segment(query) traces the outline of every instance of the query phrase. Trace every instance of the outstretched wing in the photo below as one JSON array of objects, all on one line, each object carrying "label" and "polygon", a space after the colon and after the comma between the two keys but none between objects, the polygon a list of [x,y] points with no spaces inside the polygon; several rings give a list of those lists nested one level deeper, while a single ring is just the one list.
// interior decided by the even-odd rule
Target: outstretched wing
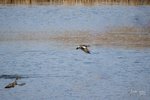
[{"label": "outstretched wing", "polygon": [[90,54],[90,52],[88,48],[86,47],[82,48],[82,50],[86,53]]},{"label": "outstretched wing", "polygon": [[79,46],[86,47],[90,47],[90,45],[81,45]]}]

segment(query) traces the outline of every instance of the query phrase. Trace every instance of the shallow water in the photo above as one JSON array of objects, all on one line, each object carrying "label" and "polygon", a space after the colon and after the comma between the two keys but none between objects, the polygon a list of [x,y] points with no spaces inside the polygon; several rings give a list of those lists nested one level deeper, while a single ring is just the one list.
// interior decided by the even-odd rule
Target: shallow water
[{"label": "shallow water", "polygon": [[[79,50],[75,50],[75,45],[72,46],[68,45],[63,46],[62,44],[43,41],[38,42],[32,41],[26,41],[22,42],[18,41],[19,42],[1,42],[0,45],[0,76],[1,74],[0,83],[0,95],[1,99],[6,100],[17,100],[15,99],[27,100],[34,99],[39,100],[43,99],[48,100],[48,99],[57,100],[93,100],[105,99],[106,100],[128,100],[133,100],[137,99],[142,100],[148,100],[150,97],[150,78],[149,80],[150,71],[149,66],[150,54],[149,49],[129,49],[106,47],[100,47],[96,46],[90,47],[91,54],[87,54]],[[4,87],[10,82],[14,81],[14,75],[18,75],[22,78],[17,83],[27,83],[23,86],[17,86],[11,89],[5,89]]]},{"label": "shallow water", "polygon": [[120,27],[139,27],[137,28],[144,27],[150,27],[150,17],[149,19],[150,13],[150,6],[127,6],[117,5],[109,6],[111,5],[90,6],[91,7],[78,5],[76,6],[56,6],[58,5],[52,6],[21,6],[17,5],[19,6],[0,6],[0,32],[3,33],[9,33],[7,34],[16,33],[33,33],[31,32],[40,33],[47,33],[52,34],[56,33],[60,34],[62,32],[83,31],[98,32],[98,33],[113,27],[113,28]]},{"label": "shallow water", "polygon": [[[0,6],[0,78],[0,99],[5,100],[42,100],[40,99],[49,100],[110,100],[149,100],[150,96],[150,74],[149,63],[150,59],[149,36],[150,35],[149,30],[150,20],[150,6],[129,6],[113,5],[115,6],[105,5],[88,7],[78,5],[76,6],[57,6],[59,5],[51,6],[17,6]],[[93,36],[96,34],[100,34],[110,29],[118,27],[134,27],[138,29],[136,31],[128,30],[124,33],[128,33],[128,34],[123,42],[128,43],[130,35],[130,31],[131,31],[133,37],[137,34],[136,41],[144,43],[144,38],[149,47],[143,48],[126,48],[122,45],[118,47],[105,45],[98,45],[99,43],[95,43]],[[92,33],[93,40],[88,41],[89,45],[93,43],[89,49],[91,50],[91,54],[87,54],[80,50],[75,49],[78,43],[87,43],[87,41],[81,41],[84,36],[89,35],[90,38]],[[4,88],[7,84],[15,80],[16,74],[22,78],[18,80],[18,83],[27,83],[23,86],[16,86],[15,88],[7,89]],[[55,39],[49,39],[52,35],[56,36]],[[72,36],[76,36],[80,36],[74,40]],[[142,38],[138,38],[144,35],[147,35]],[[102,41],[97,41],[101,44],[103,44]]]}]

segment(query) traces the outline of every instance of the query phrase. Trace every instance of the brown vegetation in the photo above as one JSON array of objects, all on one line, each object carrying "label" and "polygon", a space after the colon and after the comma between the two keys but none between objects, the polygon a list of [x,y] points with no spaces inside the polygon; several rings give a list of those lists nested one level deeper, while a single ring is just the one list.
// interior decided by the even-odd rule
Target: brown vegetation
[{"label": "brown vegetation", "polygon": [[18,41],[23,40],[27,41],[32,40],[37,41],[41,40],[48,41],[53,41],[62,43],[68,45],[74,45],[83,44],[96,45],[113,46],[121,46],[138,47],[150,47],[150,29],[148,28],[139,28],[125,27],[121,27],[123,28],[119,28],[115,29],[116,28],[111,29],[106,32],[101,33],[83,32],[68,32],[56,34],[42,33],[26,33],[10,34],[6,34],[0,35],[0,41]]},{"label": "brown vegetation", "polygon": [[87,5],[102,4],[120,4],[135,5],[146,5],[150,4],[150,0],[0,0],[0,4],[65,4],[69,5],[82,4]]},{"label": "brown vegetation", "polygon": [[129,28],[119,28],[121,29],[116,29],[110,30],[107,32],[106,33],[92,34],[88,32],[84,32],[76,34],[64,34],[59,36],[55,36],[52,38],[48,38],[50,39],[57,40],[55,41],[60,41],[66,44],[76,44],[74,45],[81,44],[88,44],[93,45],[110,46],[120,46],[137,47],[150,47],[150,30],[148,29],[147,31],[143,31],[143,29]]}]

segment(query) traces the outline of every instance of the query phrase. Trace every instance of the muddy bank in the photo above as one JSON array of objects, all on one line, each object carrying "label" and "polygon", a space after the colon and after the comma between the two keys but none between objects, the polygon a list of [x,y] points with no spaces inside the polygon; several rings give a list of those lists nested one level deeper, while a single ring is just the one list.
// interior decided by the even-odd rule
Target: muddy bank
[{"label": "muddy bank", "polygon": [[101,33],[94,33],[86,31],[71,32],[67,32],[55,34],[43,33],[29,33],[23,34],[25,33],[11,34],[5,34],[1,35],[0,40],[1,41],[24,41],[28,40],[40,41],[38,40],[47,41],[52,41],[59,42],[65,44],[87,44],[96,45],[121,46],[138,47],[150,47],[150,32],[149,28],[140,28],[122,27],[120,28],[116,28],[110,29],[105,32]]},{"label": "muddy bank", "polygon": [[101,33],[93,34],[89,32],[85,32],[74,34],[66,34],[68,33],[58,36],[52,36],[51,35],[50,40],[54,40],[62,42],[69,44],[89,44],[96,45],[113,46],[119,46],[136,47],[150,47],[150,30],[148,29],[132,28],[125,27],[123,28],[115,29],[111,29],[108,31],[104,33]]}]

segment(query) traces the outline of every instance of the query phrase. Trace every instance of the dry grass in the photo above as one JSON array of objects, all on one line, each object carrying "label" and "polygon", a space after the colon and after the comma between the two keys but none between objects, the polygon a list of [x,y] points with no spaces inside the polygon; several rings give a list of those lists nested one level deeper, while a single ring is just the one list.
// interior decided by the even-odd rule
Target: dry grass
[{"label": "dry grass", "polygon": [[88,5],[103,4],[120,4],[135,5],[146,5],[150,4],[150,0],[0,0],[0,4],[28,4],[26,5],[31,4],[63,4],[72,5],[79,4]]}]

